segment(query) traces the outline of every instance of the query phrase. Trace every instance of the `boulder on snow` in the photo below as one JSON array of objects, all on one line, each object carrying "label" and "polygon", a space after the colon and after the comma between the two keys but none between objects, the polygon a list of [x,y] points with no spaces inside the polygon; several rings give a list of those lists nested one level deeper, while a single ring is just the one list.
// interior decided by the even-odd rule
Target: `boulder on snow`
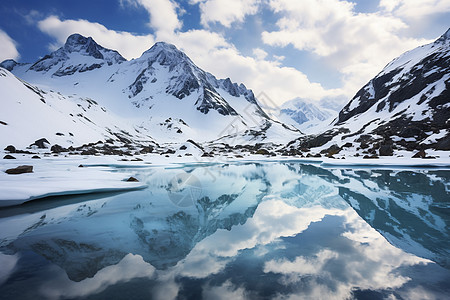
[{"label": "boulder on snow", "polygon": [[8,145],[4,150],[10,152],[10,153],[14,153],[16,152],[16,148],[12,145]]},{"label": "boulder on snow", "polygon": [[68,152],[68,149],[64,148],[61,146],[57,144],[53,145],[51,148],[51,152],[55,153]]},{"label": "boulder on snow", "polygon": [[46,138],[42,138],[38,140],[36,140],[32,145],[31,143],[30,147],[35,146],[36,146],[41,149],[47,149],[50,144],[50,143]]},{"label": "boulder on snow", "polygon": [[3,159],[17,159],[13,156],[8,154],[4,156]]},{"label": "boulder on snow", "polygon": [[267,150],[262,148],[258,150],[254,153],[256,154],[263,155],[270,155],[270,152]]},{"label": "boulder on snow", "polygon": [[125,181],[130,182],[139,182],[139,180],[133,177],[130,177]]},{"label": "boulder on snow", "polygon": [[140,150],[141,155],[142,154],[145,154],[152,153],[154,149],[154,148],[150,146],[146,146],[144,147]]},{"label": "boulder on snow", "polygon": [[5,173],[10,174],[15,174],[32,173],[33,171],[33,166],[27,165],[21,165],[23,166],[18,166],[18,167],[6,170]]}]

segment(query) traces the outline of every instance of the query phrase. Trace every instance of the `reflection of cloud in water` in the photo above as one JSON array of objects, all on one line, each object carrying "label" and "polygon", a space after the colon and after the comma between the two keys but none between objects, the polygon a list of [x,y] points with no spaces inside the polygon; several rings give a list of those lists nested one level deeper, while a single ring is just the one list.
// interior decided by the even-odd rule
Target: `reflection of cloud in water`
[{"label": "reflection of cloud in water", "polygon": [[144,277],[149,278],[153,276],[155,269],[153,266],[144,262],[141,256],[138,255],[128,254],[116,265],[108,266],[101,270],[92,278],[87,278],[79,282],[71,281],[65,274],[56,278],[52,281],[45,283],[41,289],[42,294],[51,299],[82,297],[101,292],[107,288],[120,282],[126,282],[131,279]]},{"label": "reflection of cloud in water", "polygon": [[[206,278],[232,278],[234,274],[228,273],[248,251],[253,252],[252,260],[258,260],[262,266],[260,272],[261,280],[265,280],[262,274],[266,273],[267,284],[274,280],[291,292],[277,293],[282,298],[290,298],[294,295],[293,299],[305,297],[313,299],[326,298],[343,299],[351,296],[355,288],[360,291],[371,290],[380,290],[384,296],[393,296],[392,290],[399,289],[410,281],[406,269],[414,265],[425,267],[430,261],[412,255],[392,246],[377,232],[366,223],[351,209],[342,210],[324,209],[317,207],[310,209],[291,207],[280,201],[267,201],[259,206],[253,218],[244,225],[235,227],[230,231],[220,230],[197,245],[186,259],[179,263],[176,270],[185,276],[199,271],[199,264],[192,264],[192,258],[197,262],[203,260],[214,267],[220,265],[221,275],[215,267],[210,274],[206,274],[206,269],[200,274]],[[208,292],[219,291],[224,294],[231,293],[248,294],[256,291],[244,290],[248,282],[233,282],[228,279],[214,288],[211,284],[206,285]],[[406,295],[419,292],[418,288],[413,286],[402,291]],[[304,244],[313,238],[316,243],[312,248]],[[224,257],[235,257],[224,267]],[[260,256],[261,246],[271,248],[271,251],[263,251]],[[428,296],[432,296],[424,289],[419,291]],[[328,237],[323,231],[333,231]]]},{"label": "reflection of cloud in water", "polygon": [[226,281],[225,283],[219,286],[212,286],[208,284],[203,287],[202,295],[204,299],[215,299],[220,300],[224,299],[225,300],[232,299],[234,300],[247,299],[245,293],[245,289],[241,287],[235,287],[230,281]]},{"label": "reflection of cloud in water", "polygon": [[351,210],[346,210],[344,217],[342,227],[346,229],[339,238],[332,242],[341,244],[332,250],[326,248],[305,256],[297,256],[293,261],[284,258],[266,261],[263,272],[283,274],[280,281],[285,285],[296,285],[308,280],[310,287],[306,296],[314,298],[319,290],[321,295],[332,295],[336,296],[335,291],[339,291],[343,298],[350,296],[355,286],[362,290],[382,290],[399,288],[410,280],[407,276],[401,275],[400,268],[420,264],[428,263],[430,261],[416,257],[390,245],[383,237],[362,220]]},{"label": "reflection of cloud in water", "polygon": [[318,221],[323,218],[326,213],[338,213],[340,210],[328,210],[320,207],[308,208],[300,208],[292,207],[280,200],[266,201],[259,205],[253,217],[243,225],[233,227],[231,231],[223,230],[219,230],[213,235],[204,239],[195,247],[193,251],[204,249],[218,256],[233,256],[237,254],[239,250],[246,249],[250,249],[258,245],[263,245],[271,242],[280,237],[292,236],[306,229],[311,222]]},{"label": "reflection of cloud in water", "polygon": [[0,254],[0,285],[4,283],[9,277],[13,271],[19,259],[18,255],[5,255],[1,253]]}]

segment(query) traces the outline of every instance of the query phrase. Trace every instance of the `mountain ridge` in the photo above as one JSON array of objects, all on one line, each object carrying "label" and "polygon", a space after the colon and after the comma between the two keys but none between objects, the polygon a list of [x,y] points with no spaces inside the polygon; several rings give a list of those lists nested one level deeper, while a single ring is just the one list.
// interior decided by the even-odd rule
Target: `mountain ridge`
[{"label": "mountain ridge", "polygon": [[350,155],[371,157],[399,155],[403,151],[422,151],[418,155],[422,157],[426,156],[424,150],[450,150],[450,28],[442,36],[432,43],[408,51],[393,60],[377,75],[361,88],[340,112],[332,127],[321,133],[305,137],[301,137],[288,143],[287,149],[294,152],[300,149],[313,148],[317,152],[330,156],[335,156],[339,153]]},{"label": "mountain ridge", "polygon": [[[127,61],[117,51],[104,48],[98,44],[90,37],[74,34],[69,36],[64,46],[32,64],[19,63],[9,60],[2,62],[0,66],[10,70],[16,76],[33,85],[48,91],[56,90],[66,96],[86,97],[94,100],[117,116],[133,120],[135,129],[140,132],[145,131],[158,143],[182,143],[190,139],[202,143],[219,139],[228,136],[228,124],[236,133],[245,135],[248,143],[253,144],[267,141],[267,135],[282,137],[278,143],[288,140],[299,133],[271,119],[260,107],[252,91],[243,84],[233,83],[230,78],[220,79],[196,66],[194,62],[174,45],[158,41],[139,58]],[[236,136],[225,138],[224,143],[232,143]]]}]

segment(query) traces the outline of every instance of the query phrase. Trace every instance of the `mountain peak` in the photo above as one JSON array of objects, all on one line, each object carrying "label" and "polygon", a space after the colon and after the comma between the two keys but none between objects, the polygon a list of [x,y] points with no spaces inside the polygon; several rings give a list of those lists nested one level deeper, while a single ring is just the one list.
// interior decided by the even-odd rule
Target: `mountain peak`
[{"label": "mountain peak", "polygon": [[[67,39],[65,44],[68,45],[85,44],[87,44],[86,43],[88,39],[84,36],[80,34],[76,33],[70,35]],[[92,40],[92,38],[90,37],[88,38]]]},{"label": "mountain peak", "polygon": [[101,46],[94,41],[92,37],[86,37],[80,34],[76,33],[68,37],[64,46],[65,47],[61,48],[70,53],[74,52],[78,52],[84,55],[92,56],[97,59],[105,59],[105,55],[107,55],[107,53],[114,54],[115,58],[117,62],[126,60],[116,51],[107,49]]},{"label": "mountain peak", "polygon": [[159,49],[163,50],[163,49],[167,50],[176,51],[181,51],[174,45],[166,42],[160,41],[161,42],[156,42],[152,48]]},{"label": "mountain peak", "polygon": [[446,42],[450,41],[450,28],[436,41],[439,42]]},{"label": "mountain peak", "polygon": [[164,61],[167,62],[179,62],[183,60],[191,61],[186,54],[180,50],[174,45],[169,43],[163,42],[156,42],[151,48],[143,53],[143,56],[157,58],[159,58],[160,62]]},{"label": "mountain peak", "polygon": [[7,59],[0,63],[0,67],[7,69],[8,71],[12,71],[17,64],[18,66],[18,64],[15,60],[11,59]]},{"label": "mountain peak", "polygon": [[[104,48],[98,44],[90,37],[86,37],[76,33],[68,37],[64,46],[39,60],[30,67],[30,70],[47,72],[49,71],[53,72],[52,75],[59,76],[64,76],[73,74],[77,72],[84,72],[93,70],[101,67],[106,64],[109,65],[121,63],[127,60],[116,51]],[[86,57],[81,64],[79,61],[76,65],[66,64],[70,61],[70,57],[72,57],[73,53]]]}]

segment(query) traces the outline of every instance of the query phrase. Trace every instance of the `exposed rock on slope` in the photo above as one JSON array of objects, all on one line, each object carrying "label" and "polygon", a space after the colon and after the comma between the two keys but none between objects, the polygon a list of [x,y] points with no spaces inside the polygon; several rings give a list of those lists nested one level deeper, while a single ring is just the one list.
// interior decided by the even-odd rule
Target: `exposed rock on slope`
[{"label": "exposed rock on slope", "polygon": [[[312,146],[324,151],[334,144],[342,149],[346,144],[348,153],[379,155],[393,155],[396,150],[424,150],[428,149],[445,150],[450,150],[450,29],[433,43],[420,47],[405,53],[391,62],[374,78],[367,83],[341,111],[332,129],[315,137],[323,141]],[[308,147],[310,136],[291,142],[289,146],[296,149]]]}]

